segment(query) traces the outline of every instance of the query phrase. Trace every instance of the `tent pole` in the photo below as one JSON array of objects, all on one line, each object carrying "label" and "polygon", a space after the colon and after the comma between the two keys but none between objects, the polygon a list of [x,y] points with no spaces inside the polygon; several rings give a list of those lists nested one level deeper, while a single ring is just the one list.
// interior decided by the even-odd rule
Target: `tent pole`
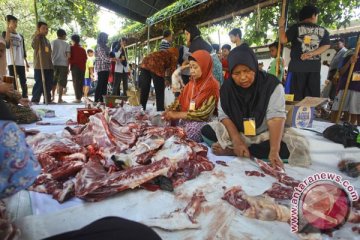
[{"label": "tent pole", "polygon": [[151,53],[150,52],[150,41],[149,43],[150,37],[150,24],[148,24],[148,28],[147,41],[147,54]]},{"label": "tent pole", "polygon": [[[278,46],[277,50],[276,67],[276,72],[275,72],[277,77],[279,77],[281,72],[280,69],[280,65],[281,59],[282,53],[281,55],[282,45],[280,39],[280,31],[279,33]],[[285,28],[286,30],[288,19],[288,9],[290,0],[284,0],[282,1],[281,16],[285,17]],[[282,79],[279,80],[282,81]]]},{"label": "tent pole", "polygon": [[35,16],[36,24],[38,21],[38,16],[37,5],[36,1],[37,3],[37,0],[34,0],[34,4]]},{"label": "tent pole", "polygon": [[220,29],[218,29],[218,38],[219,48],[219,52],[221,50],[221,46],[220,33]]}]

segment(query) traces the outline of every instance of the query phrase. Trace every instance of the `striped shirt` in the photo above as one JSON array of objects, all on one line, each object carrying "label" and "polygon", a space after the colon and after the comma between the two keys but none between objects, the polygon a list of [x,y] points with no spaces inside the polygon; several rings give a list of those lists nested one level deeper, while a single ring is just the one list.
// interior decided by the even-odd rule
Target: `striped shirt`
[{"label": "striped shirt", "polygon": [[160,50],[165,50],[170,48],[171,46],[170,41],[169,43],[166,39],[162,39],[159,49]]}]

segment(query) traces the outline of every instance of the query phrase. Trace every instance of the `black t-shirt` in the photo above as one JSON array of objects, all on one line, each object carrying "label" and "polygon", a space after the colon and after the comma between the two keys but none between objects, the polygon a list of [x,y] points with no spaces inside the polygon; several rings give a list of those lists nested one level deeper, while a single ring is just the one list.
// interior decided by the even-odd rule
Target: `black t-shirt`
[{"label": "black t-shirt", "polygon": [[321,57],[320,55],[312,57],[313,58],[304,61],[300,58],[302,54],[308,52],[313,51],[324,45],[330,45],[329,33],[326,29],[322,27],[312,23],[299,23],[293,25],[287,30],[286,35],[290,43],[291,41],[291,60],[289,64],[289,72],[320,72],[321,64]]}]

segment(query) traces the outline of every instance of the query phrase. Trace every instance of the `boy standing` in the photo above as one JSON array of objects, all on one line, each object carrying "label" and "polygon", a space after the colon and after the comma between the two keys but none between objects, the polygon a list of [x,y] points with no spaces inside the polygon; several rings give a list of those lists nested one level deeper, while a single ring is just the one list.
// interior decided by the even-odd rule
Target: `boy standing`
[{"label": "boy standing", "polygon": [[71,56],[69,60],[69,62],[71,66],[72,78],[75,94],[76,100],[73,101],[73,103],[81,103],[81,101],[83,94],[83,86],[86,67],[87,55],[86,51],[80,44],[80,36],[76,34],[74,34],[71,38],[72,42],[71,51]]},{"label": "boy standing", "polygon": [[[15,62],[15,68],[18,78],[19,76],[20,83],[22,90],[22,98],[28,98],[27,86],[26,82],[25,63],[27,68],[30,68],[26,59],[26,53],[24,39],[22,35],[16,32],[17,24],[17,18],[11,15],[6,15],[7,26],[7,30],[5,36],[6,46],[7,50],[6,51],[6,55],[8,66],[9,74],[14,77],[14,67],[13,58]],[[16,90],[16,85],[14,81],[14,86]]]},{"label": "boy standing", "polygon": [[173,35],[171,31],[172,30],[167,29],[165,30],[164,30],[163,34],[163,38],[160,45],[159,50],[165,50],[170,48],[171,47],[171,43],[173,39]]},{"label": "boy standing", "polygon": [[291,72],[290,87],[290,93],[294,95],[294,101],[300,101],[307,96],[316,97],[320,97],[320,79],[321,59],[320,55],[330,47],[329,32],[324,28],[316,24],[318,20],[319,9],[314,6],[309,5],[302,8],[299,14],[299,23],[292,25],[285,33],[285,20],[283,16],[279,19],[279,31],[281,43],[284,44],[291,41],[291,60],[289,64],[289,72]]},{"label": "boy standing", "polygon": [[284,69],[284,62],[283,58],[280,57],[279,73],[281,74],[277,75],[276,70],[277,58],[278,46],[279,42],[275,42],[271,44],[270,43],[269,47],[271,58],[273,58],[273,59],[270,64],[267,72],[275,76],[279,79],[279,80],[281,83],[283,79]]},{"label": "boy standing", "polygon": [[229,32],[229,36],[232,43],[237,45],[236,46],[236,47],[241,45],[242,43],[242,33],[240,29],[238,28],[234,28],[236,29],[233,29]]},{"label": "boy standing", "polygon": [[227,80],[230,76],[228,61],[228,56],[231,50],[231,46],[228,44],[224,44],[222,47],[221,51],[222,57],[221,61],[224,75],[224,80]]},{"label": "boy standing", "polygon": [[88,93],[91,85],[91,83],[94,79],[94,52],[92,49],[88,49],[87,51],[87,55],[88,57],[86,63],[85,75],[83,91],[85,99],[86,98],[88,97]]},{"label": "boy standing", "polygon": [[[34,48],[34,74],[35,84],[33,88],[32,94],[32,98],[31,102],[38,104],[40,101],[41,95],[44,94],[42,81],[45,81],[47,100],[49,104],[51,101],[51,92],[53,81],[53,67],[51,55],[51,45],[49,41],[46,37],[48,33],[48,25],[44,22],[37,22],[37,30],[33,38],[32,45],[33,50]],[[41,68],[42,67],[44,71],[44,75],[45,79],[42,79]],[[41,56],[42,65],[41,67],[40,60],[40,54]]]},{"label": "boy standing", "polygon": [[69,70],[69,64],[68,60],[70,57],[70,45],[66,41],[66,32],[62,29],[57,30],[57,39],[51,42],[52,54],[52,60],[54,67],[54,83],[52,87],[52,101],[55,97],[55,91],[58,87],[59,96],[58,103],[65,103],[62,99],[63,91],[66,87],[67,83],[67,77]]}]

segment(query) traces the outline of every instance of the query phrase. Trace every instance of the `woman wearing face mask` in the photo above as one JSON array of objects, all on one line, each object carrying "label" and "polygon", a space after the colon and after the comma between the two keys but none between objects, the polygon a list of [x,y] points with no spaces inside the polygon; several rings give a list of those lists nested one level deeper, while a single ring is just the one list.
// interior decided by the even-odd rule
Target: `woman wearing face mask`
[{"label": "woman wearing face mask", "polygon": [[189,57],[190,63],[190,68],[191,80],[185,87],[178,98],[167,110],[163,115],[165,119],[169,121],[174,120],[179,120],[179,125],[184,127],[188,137],[193,140],[199,142],[201,141],[201,135],[200,131],[201,127],[205,125],[207,121],[209,121],[216,108],[219,97],[219,84],[212,74],[213,63],[210,54],[206,51],[200,50],[195,52]]},{"label": "woman wearing face mask", "polygon": [[297,165],[309,165],[309,160],[308,148],[305,138],[286,130],[284,135],[284,128],[286,116],[284,90],[279,81],[273,76],[258,70],[258,63],[255,53],[246,45],[234,48],[228,56],[230,75],[229,81],[225,81],[220,90],[219,113],[219,118],[220,122],[214,122],[203,127],[201,131],[205,141],[211,145],[213,153],[217,155],[231,155],[241,157],[247,157],[268,158],[273,166],[283,167],[282,159],[289,158],[289,162],[293,163],[291,158],[295,156],[299,162],[297,154],[301,156],[301,162]]}]

